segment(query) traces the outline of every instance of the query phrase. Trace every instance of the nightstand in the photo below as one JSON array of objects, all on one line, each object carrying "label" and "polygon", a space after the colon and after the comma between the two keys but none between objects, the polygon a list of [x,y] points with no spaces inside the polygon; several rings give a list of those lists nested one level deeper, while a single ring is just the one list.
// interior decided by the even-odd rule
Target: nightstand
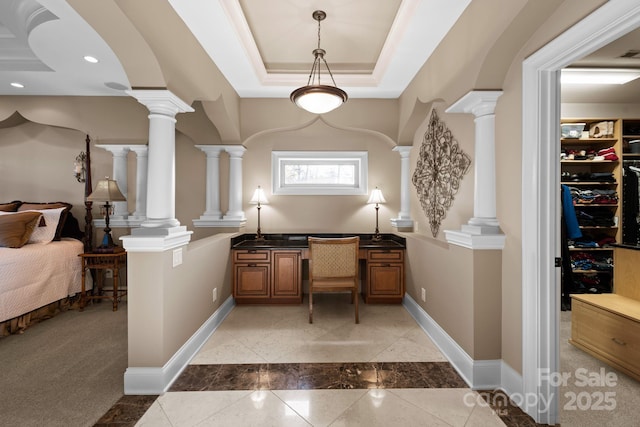
[{"label": "nightstand", "polygon": [[[126,266],[127,255],[126,251],[122,250],[114,253],[87,253],[79,254],[82,261],[82,281],[80,305],[80,312],[84,309],[88,300],[95,299],[112,299],[113,303],[113,311],[117,311],[119,299],[127,294],[127,289],[118,289],[119,285],[119,276],[120,269]],[[86,270],[91,269],[96,280],[92,295],[87,295],[85,284]],[[113,289],[103,289],[105,273],[110,269],[113,273]],[[109,296],[104,294],[109,292]]]}]

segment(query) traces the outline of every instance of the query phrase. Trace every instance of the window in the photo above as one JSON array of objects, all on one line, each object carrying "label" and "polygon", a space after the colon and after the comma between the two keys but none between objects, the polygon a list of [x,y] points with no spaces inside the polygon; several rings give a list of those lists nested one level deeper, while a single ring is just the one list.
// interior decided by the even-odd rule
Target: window
[{"label": "window", "polygon": [[273,194],[288,195],[367,195],[367,174],[368,152],[326,151],[272,151],[272,174]]}]

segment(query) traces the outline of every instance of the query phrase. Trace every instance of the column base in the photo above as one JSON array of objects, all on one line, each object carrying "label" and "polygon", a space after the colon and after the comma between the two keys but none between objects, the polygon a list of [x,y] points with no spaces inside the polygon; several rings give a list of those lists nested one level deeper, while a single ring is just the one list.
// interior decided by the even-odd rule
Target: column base
[{"label": "column base", "polygon": [[198,219],[194,219],[193,222],[194,227],[208,227],[231,228],[240,228],[245,226],[247,221],[246,219],[221,218],[219,217],[208,217],[203,215]]},{"label": "column base", "polygon": [[463,225],[463,230],[459,231],[449,230],[444,230],[446,241],[451,244],[475,250],[500,250],[504,249],[506,237],[505,235],[500,233],[488,234],[478,234],[465,231]]},{"label": "column base", "polygon": [[410,219],[395,218],[390,220],[392,226],[398,229],[398,231],[404,231],[409,232],[413,231],[414,225],[414,221]]},{"label": "column base", "polygon": [[468,224],[461,226],[461,231],[467,233],[474,235],[496,235],[501,233],[500,227],[498,225],[480,224]]},{"label": "column base", "polygon": [[[134,228],[139,227],[147,218],[137,218],[129,216],[128,218],[124,219],[115,219],[110,216],[110,228]],[[96,228],[104,228],[106,225],[104,219],[97,219],[93,221]]]},{"label": "column base", "polygon": [[122,242],[125,249],[130,252],[160,252],[186,245],[190,242],[192,231],[187,231],[186,226],[180,226],[169,228],[139,228],[133,229],[131,235],[121,237]]}]

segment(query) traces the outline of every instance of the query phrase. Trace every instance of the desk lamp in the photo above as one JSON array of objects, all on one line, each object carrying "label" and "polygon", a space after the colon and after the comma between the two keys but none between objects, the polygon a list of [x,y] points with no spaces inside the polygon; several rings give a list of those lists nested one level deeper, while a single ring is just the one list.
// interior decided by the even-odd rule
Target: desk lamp
[{"label": "desk lamp", "polygon": [[370,197],[367,202],[369,204],[375,204],[376,216],[376,222],[375,233],[372,240],[377,241],[382,240],[379,231],[378,222],[378,218],[379,204],[387,203],[380,189],[376,187],[371,193]]},{"label": "desk lamp", "polygon": [[260,220],[260,216],[261,204],[267,204],[269,203],[267,199],[263,189],[259,186],[258,186],[249,202],[251,204],[257,204],[258,220],[257,231],[256,236],[256,240],[265,240],[261,232]]},{"label": "desk lamp", "polygon": [[101,212],[105,218],[105,223],[104,234],[101,245],[96,250],[96,252],[100,252],[111,253],[116,251],[117,246],[114,242],[111,235],[111,230],[109,224],[109,217],[113,212],[113,205],[109,202],[120,201],[126,201],[126,199],[119,189],[116,181],[105,177],[105,179],[98,181],[95,190],[87,197],[87,201],[106,202],[101,208]]}]

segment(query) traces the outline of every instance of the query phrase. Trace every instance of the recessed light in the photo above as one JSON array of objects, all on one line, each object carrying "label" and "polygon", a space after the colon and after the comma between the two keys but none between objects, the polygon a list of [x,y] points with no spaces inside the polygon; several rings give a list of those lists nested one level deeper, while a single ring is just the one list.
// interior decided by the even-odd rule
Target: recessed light
[{"label": "recessed light", "polygon": [[593,68],[569,68],[561,70],[561,84],[606,84],[610,85],[615,84],[624,84],[640,77],[640,70],[634,69],[615,69]]},{"label": "recessed light", "polygon": [[98,59],[92,56],[88,55],[86,55],[85,57],[84,55],[84,60],[90,63],[97,63],[98,61]]},{"label": "recessed light", "polygon": [[11,83],[10,84],[10,85],[16,88],[24,88],[24,85],[18,82],[13,82]]}]

